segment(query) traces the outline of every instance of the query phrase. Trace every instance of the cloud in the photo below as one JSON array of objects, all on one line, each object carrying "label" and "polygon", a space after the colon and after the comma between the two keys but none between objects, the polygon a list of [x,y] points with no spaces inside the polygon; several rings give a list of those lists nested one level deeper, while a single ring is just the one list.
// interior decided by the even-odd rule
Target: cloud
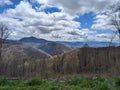
[{"label": "cloud", "polygon": [[69,33],[68,31],[68,34],[75,35],[80,35],[80,34],[74,31],[70,31]]},{"label": "cloud", "polygon": [[[112,27],[108,25],[107,27],[110,17],[109,19],[103,12],[107,6],[108,5],[112,4],[113,2],[113,1],[104,0],[91,0],[93,1],[87,0],[86,1],[80,0],[30,0],[32,2],[28,2],[29,0],[23,0],[25,1],[20,1],[20,2],[15,8],[7,9],[4,13],[0,14],[1,21],[8,24],[10,28],[11,28],[13,32],[11,36],[12,39],[19,39],[23,37],[25,37],[34,36],[38,38],[42,38],[54,41],[77,41],[96,40],[102,41],[109,40],[109,34],[100,34],[96,32],[96,30],[100,30],[111,29]],[[93,12],[97,14],[96,15],[94,18],[94,23],[91,27],[91,31],[87,28],[81,28],[81,23],[76,21],[74,21],[74,18],[78,16],[89,12]],[[43,11],[47,8],[51,8],[49,7],[55,7],[61,10],[60,12],[46,13]],[[32,4],[34,4],[36,3],[39,5],[34,7],[33,6]],[[117,0],[114,1],[115,2],[119,1]]]},{"label": "cloud", "polygon": [[101,30],[114,30],[116,29],[112,26],[114,25],[110,25],[111,19],[112,18],[108,15],[104,14],[99,14],[94,17],[94,20],[95,18],[94,23],[91,27],[92,29]]},{"label": "cloud", "polygon": [[[13,35],[14,36],[18,36],[16,35],[23,37],[28,36],[32,36],[30,35],[40,38],[50,39],[49,38],[52,40],[55,39],[55,35],[57,32],[59,37],[61,35],[59,34],[66,36],[64,37],[62,36],[59,40],[61,39],[62,40],[63,38],[67,40],[69,39],[69,40],[76,37],[76,39],[80,37],[77,37],[82,34],[80,31],[80,23],[75,21],[73,21],[74,17],[64,12],[58,12],[50,13],[48,14],[43,11],[39,11],[39,12],[35,10],[29,2],[25,1],[21,1],[15,8],[16,9],[9,9],[1,15],[1,17],[4,16],[2,21],[5,22],[7,22],[12,29],[16,28],[15,29]],[[78,35],[77,36],[73,35],[70,35],[69,31],[70,32],[78,33]],[[21,37],[16,37],[19,38]]]},{"label": "cloud", "polygon": [[103,34],[97,34],[96,37],[101,38],[106,38],[110,39],[110,36],[112,35],[108,34],[109,35]]},{"label": "cloud", "polygon": [[92,29],[101,30],[116,30],[116,29],[112,22],[113,19],[116,15],[116,18],[119,18],[119,13],[120,15],[119,9],[120,11],[119,6],[120,8],[120,2],[116,2],[118,3],[113,3],[113,4],[108,7],[110,8],[107,8],[107,11],[106,9],[104,13],[100,13],[95,16],[94,18],[94,22],[92,26],[91,27]]},{"label": "cloud", "polygon": [[111,0],[49,0],[48,3],[54,6],[62,8],[63,10],[64,11],[70,14],[84,14],[89,12],[93,12],[97,13],[102,12],[106,9],[106,7],[114,3],[120,1],[118,0],[113,0],[115,1]]},{"label": "cloud", "polygon": [[32,1],[40,3],[41,4],[48,4],[48,0],[32,0],[30,1],[34,2]]},{"label": "cloud", "polygon": [[8,4],[6,5],[14,4],[10,1],[12,0],[0,0],[0,6],[3,5]]}]

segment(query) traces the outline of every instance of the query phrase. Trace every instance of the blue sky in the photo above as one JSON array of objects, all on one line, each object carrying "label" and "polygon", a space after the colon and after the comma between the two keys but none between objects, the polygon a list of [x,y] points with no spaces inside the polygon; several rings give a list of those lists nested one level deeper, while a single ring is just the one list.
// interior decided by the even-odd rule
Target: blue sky
[{"label": "blue sky", "polygon": [[87,13],[74,19],[76,21],[80,22],[81,24],[81,28],[89,28],[90,29],[93,23],[94,17],[95,16],[92,12],[88,12],[90,13]]},{"label": "blue sky", "polygon": [[[117,3],[120,0],[112,0],[114,1],[106,0],[91,0],[93,1],[88,0],[84,1],[85,0],[63,0],[65,1],[59,0],[1,0],[0,3],[0,16],[1,20],[0,22],[4,23],[8,23],[7,24],[12,32],[10,39],[19,39],[23,37],[27,37],[32,36],[39,38],[43,38],[48,40],[57,41],[86,41],[86,39],[90,41],[109,41],[112,36],[112,33],[115,32],[115,28],[112,26],[108,24],[108,23],[110,19],[105,13],[107,12],[107,8],[110,5]],[[115,41],[119,40],[116,36]]]}]

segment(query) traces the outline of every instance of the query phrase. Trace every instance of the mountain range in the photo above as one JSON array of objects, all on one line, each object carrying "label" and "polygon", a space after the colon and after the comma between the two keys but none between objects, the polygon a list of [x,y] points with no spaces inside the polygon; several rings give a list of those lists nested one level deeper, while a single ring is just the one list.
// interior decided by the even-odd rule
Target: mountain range
[{"label": "mountain range", "polygon": [[[80,48],[84,46],[85,45],[87,45],[89,47],[106,47],[110,44],[107,42],[97,42],[93,41],[85,43],[86,42],[66,42],[58,41],[60,42],[56,41],[49,41],[44,39],[40,39],[33,37],[26,37],[24,38],[23,38],[19,40],[7,40],[4,46],[5,50],[4,48],[4,54],[6,55],[5,60],[7,57],[8,61],[10,58],[13,59],[18,59],[18,57],[25,57],[20,59],[22,59],[22,60],[27,58],[27,59],[29,58],[33,60],[47,58],[57,55],[65,53],[74,49],[75,48]],[[120,44],[116,43],[113,43],[113,45],[117,46]]]},{"label": "mountain range", "polygon": [[[28,37],[18,40],[7,40],[4,44],[2,56],[3,54],[3,60],[2,62],[4,65],[3,70],[5,70],[4,72],[6,72],[6,67],[8,70],[7,72],[12,71],[12,72],[13,76],[18,70],[23,70],[23,67],[26,67],[26,73],[29,74],[33,73],[35,76],[35,72],[36,72],[36,76],[42,69],[43,71],[44,72],[48,71],[53,74],[55,73],[59,74],[82,74],[86,73],[99,74],[105,74],[103,75],[111,74],[111,75],[115,74],[120,74],[119,72],[120,70],[120,64],[119,66],[120,60],[120,55],[119,50],[120,52],[120,47],[108,47],[106,46],[110,44],[108,42],[104,43],[103,47],[96,48],[98,43],[93,42],[89,43],[79,42],[60,42],[50,41],[33,37]],[[84,48],[76,48],[74,47],[79,47],[77,46],[82,47]],[[90,45],[96,46],[94,47],[90,47]],[[38,71],[34,71],[36,70],[34,69],[38,70]],[[40,71],[38,69],[39,67]],[[15,69],[15,72],[13,72],[14,71]],[[20,75],[19,73],[18,76]]]},{"label": "mountain range", "polygon": [[65,52],[71,50],[71,48],[63,44],[51,41],[48,41],[44,39],[40,39],[33,37],[29,37],[27,38],[23,38],[18,41],[22,43],[22,44],[26,44],[27,45],[35,48],[39,50],[42,50],[46,52],[51,55],[57,55]]},{"label": "mountain range", "polygon": [[[33,37],[25,37],[19,40],[9,40],[5,41],[8,43],[15,44],[28,43],[31,44],[29,43],[38,44],[38,42],[41,46],[45,44],[46,42],[47,44],[45,45],[50,44],[48,45],[52,44],[56,45],[54,44],[65,46],[71,48],[80,48],[84,46],[86,44],[90,47],[108,47],[110,43],[111,42],[106,42],[92,41],[85,42],[83,41],[84,42],[80,41],[75,41],[77,42],[73,41],[69,42],[71,41],[49,41],[44,39],[38,38],[40,39]],[[119,46],[120,44],[116,42],[114,42],[110,45],[113,46]]]},{"label": "mountain range", "polygon": [[62,44],[56,42],[48,41],[43,39],[39,39],[34,37],[25,37],[27,38],[23,38],[19,40],[7,40],[5,43],[3,49],[4,47],[3,52],[3,59],[6,61],[23,60],[27,60],[25,59],[29,60],[28,59],[30,60],[43,59],[51,57],[55,55],[61,54],[66,52],[70,50],[71,50],[71,48]]},{"label": "mountain range", "polygon": [[[103,47],[108,47],[110,43],[111,42],[103,42],[95,41],[81,42],[65,42],[61,41],[63,42],[59,41],[61,42],[57,42],[60,43],[72,48],[80,48],[87,44],[89,47],[96,47],[94,48]],[[112,46],[119,46],[119,43],[115,43],[115,42],[110,45]]]}]

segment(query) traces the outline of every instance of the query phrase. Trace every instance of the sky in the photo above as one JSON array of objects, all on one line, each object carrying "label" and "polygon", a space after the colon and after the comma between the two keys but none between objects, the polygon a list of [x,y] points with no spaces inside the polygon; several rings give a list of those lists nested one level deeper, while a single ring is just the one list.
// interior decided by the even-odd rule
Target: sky
[{"label": "sky", "polygon": [[[81,41],[79,42],[86,41],[98,41],[103,42],[110,41],[110,39],[116,31],[116,30],[113,26],[109,24],[110,20],[110,12],[111,12],[109,8],[111,5],[115,5],[120,1],[118,0],[0,0],[0,23],[3,23],[7,25],[12,33],[11,34],[9,38],[12,39],[20,39],[24,37],[30,37],[32,36],[37,38],[41,38],[53,41],[71,41],[69,42],[77,41]],[[118,37],[116,36],[114,40],[116,42],[118,41]]]}]

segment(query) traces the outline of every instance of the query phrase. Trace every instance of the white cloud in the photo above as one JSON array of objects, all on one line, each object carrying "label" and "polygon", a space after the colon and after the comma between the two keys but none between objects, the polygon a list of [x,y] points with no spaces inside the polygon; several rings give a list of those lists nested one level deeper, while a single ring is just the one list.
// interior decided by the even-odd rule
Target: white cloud
[{"label": "white cloud", "polygon": [[98,14],[98,16],[97,14],[95,18],[94,16],[95,21],[94,19],[94,23],[91,27],[92,29],[101,30],[114,30],[116,29],[112,26],[114,25],[110,25],[111,19],[111,17],[105,14]]},{"label": "white cloud", "polygon": [[48,4],[48,0],[30,0],[32,1],[39,2],[37,3],[44,4]]},{"label": "white cloud", "polygon": [[[109,20],[107,17],[102,11],[105,11],[106,6],[111,4],[114,1],[108,0],[91,0],[93,1],[87,0],[86,1],[80,0],[31,0],[33,4],[34,3],[44,4],[41,6],[33,8],[31,3],[28,2],[28,0],[23,0],[25,1],[21,1],[14,9],[10,9],[6,10],[7,11],[2,14],[0,14],[1,21],[8,24],[13,30],[12,36],[11,38],[19,39],[19,38],[31,36],[31,35],[40,38],[45,38],[43,39],[53,40],[58,41],[56,40],[63,41],[82,41],[91,40],[108,41],[109,39],[108,37],[111,35],[107,34],[99,34],[94,30],[85,29],[80,27],[81,22],[77,22],[73,20],[78,14],[84,14],[90,12],[92,12],[97,13],[94,23],[91,28],[92,29],[103,29],[101,30],[107,29],[111,29],[112,27],[108,25],[107,27],[107,24]],[[57,12],[46,14],[44,11],[45,8],[54,7],[54,6],[63,10],[61,12]],[[114,2],[115,2],[119,0],[115,0]]]},{"label": "white cloud", "polygon": [[118,41],[118,37],[114,37],[113,39],[113,34],[108,33],[106,34],[102,33],[104,34],[96,34],[95,37],[97,38],[94,38],[98,41],[106,41],[111,42],[111,40],[112,38],[114,42],[117,42]]},{"label": "white cloud", "polygon": [[[13,35],[13,36],[17,36],[17,35],[22,37],[25,36],[31,36],[31,35],[39,38],[43,38],[52,40],[56,37],[53,36],[58,33],[60,36],[60,34],[65,36],[58,39],[61,40],[67,39],[65,40],[77,39],[77,37],[79,41],[80,36],[79,38],[78,36],[82,34],[79,29],[80,27],[80,23],[72,20],[74,17],[64,12],[56,12],[48,14],[42,11],[37,12],[35,9],[33,9],[31,4],[26,1],[21,1],[20,4],[17,5],[15,9],[9,9],[1,16],[4,16],[3,20],[1,21],[9,23],[9,24],[12,28],[16,27],[15,28]],[[74,32],[79,34],[77,36],[73,35],[72,34],[67,32]],[[21,37],[16,37],[19,38]]]},{"label": "white cloud", "polygon": [[114,3],[120,1],[118,0],[49,0],[49,2],[48,3],[54,6],[58,7],[62,7],[63,11],[64,11],[70,14],[75,14],[79,13],[80,14],[84,14],[88,12],[93,12],[97,13],[102,12],[106,9],[106,7]]}]

